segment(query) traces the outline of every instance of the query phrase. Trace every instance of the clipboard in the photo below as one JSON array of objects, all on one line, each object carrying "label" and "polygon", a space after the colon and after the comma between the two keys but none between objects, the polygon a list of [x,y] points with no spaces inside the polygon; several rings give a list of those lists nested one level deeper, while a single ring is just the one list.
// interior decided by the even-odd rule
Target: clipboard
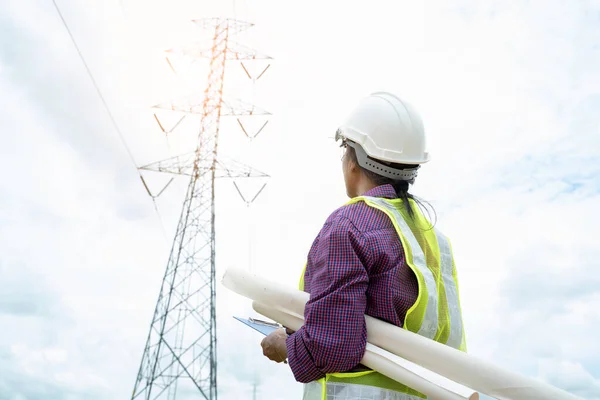
[{"label": "clipboard", "polygon": [[247,318],[236,317],[234,316],[235,319],[254,329],[262,334],[266,336],[278,329],[284,328],[283,326],[277,323],[264,321],[250,317],[246,319]]},{"label": "clipboard", "polygon": [[[270,322],[257,319],[250,317],[246,319],[239,317],[234,317],[235,319],[252,328],[266,336],[278,329],[282,329],[284,327],[279,324],[274,322]],[[288,364],[287,360],[284,360],[283,363]]]}]

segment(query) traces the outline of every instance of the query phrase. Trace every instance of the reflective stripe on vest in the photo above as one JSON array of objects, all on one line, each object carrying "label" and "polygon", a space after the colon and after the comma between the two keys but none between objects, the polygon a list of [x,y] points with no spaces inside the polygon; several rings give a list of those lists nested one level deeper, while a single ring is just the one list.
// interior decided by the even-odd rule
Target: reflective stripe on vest
[{"label": "reflective stripe on vest", "polygon": [[424,400],[424,398],[414,395],[385,389],[377,387],[336,382],[329,382],[325,383],[325,390],[323,390],[323,381],[316,381],[304,385],[304,390],[302,400],[356,400],[354,399],[366,400]]},{"label": "reflective stripe on vest", "polygon": [[441,260],[441,272],[444,285],[448,309],[450,328],[450,334],[445,344],[457,349],[461,348],[463,333],[463,328],[462,317],[459,304],[459,300],[458,289],[455,277],[454,270],[453,259],[448,239],[435,229]]}]

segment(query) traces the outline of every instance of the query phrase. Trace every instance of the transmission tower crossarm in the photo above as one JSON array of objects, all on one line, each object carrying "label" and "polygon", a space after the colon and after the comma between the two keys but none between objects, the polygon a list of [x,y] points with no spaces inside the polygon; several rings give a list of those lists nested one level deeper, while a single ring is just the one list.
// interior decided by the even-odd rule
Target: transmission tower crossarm
[{"label": "transmission tower crossarm", "polygon": [[166,159],[155,162],[139,167],[140,170],[159,172],[177,175],[182,175],[191,176],[193,172],[195,152],[190,152],[190,153],[179,155]]},{"label": "transmission tower crossarm", "polygon": [[191,21],[198,27],[204,29],[213,30],[220,27],[226,26],[229,35],[234,35],[250,28],[254,26],[254,24],[249,22],[230,18],[226,19],[216,17],[208,18],[195,19]]},{"label": "transmission tower crossarm", "polygon": [[[176,156],[140,167],[139,169],[149,171],[158,172],[176,175],[192,176],[194,171],[194,160],[195,152]],[[268,178],[269,175],[240,162],[224,157],[219,157],[215,165],[215,179],[226,178]],[[199,170],[199,173],[206,172],[211,169]],[[143,185],[147,188],[145,180]]]},{"label": "transmission tower crossarm", "polygon": [[[257,50],[241,44],[231,42],[227,50],[226,59],[227,61],[235,60],[239,61],[258,60],[269,60],[273,58]],[[194,58],[210,58],[212,51],[209,47],[204,49],[200,47],[199,42],[195,42],[190,44],[174,47],[166,50],[167,53]]]},{"label": "transmission tower crossarm", "polygon": [[228,98],[223,96],[220,104],[216,104],[206,105],[202,95],[195,94],[179,99],[157,104],[154,108],[162,109],[172,111],[198,115],[204,115],[205,112],[211,112],[220,106],[220,116],[243,116],[266,115],[272,115],[266,110],[237,98]]},{"label": "transmission tower crossarm", "polygon": [[224,157],[219,157],[218,162],[219,167],[223,172],[223,177],[232,178],[269,178],[269,175],[254,168],[250,166],[232,159]]}]

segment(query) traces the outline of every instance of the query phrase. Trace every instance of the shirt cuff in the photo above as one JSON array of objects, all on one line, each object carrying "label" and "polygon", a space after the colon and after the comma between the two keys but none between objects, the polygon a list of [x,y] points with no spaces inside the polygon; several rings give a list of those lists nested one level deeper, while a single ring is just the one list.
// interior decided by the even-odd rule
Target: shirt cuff
[{"label": "shirt cuff", "polygon": [[306,339],[303,327],[301,328],[286,339],[286,346],[288,354],[288,363],[297,382],[306,383],[312,382],[324,377],[325,375],[317,368],[313,359],[305,344]]}]

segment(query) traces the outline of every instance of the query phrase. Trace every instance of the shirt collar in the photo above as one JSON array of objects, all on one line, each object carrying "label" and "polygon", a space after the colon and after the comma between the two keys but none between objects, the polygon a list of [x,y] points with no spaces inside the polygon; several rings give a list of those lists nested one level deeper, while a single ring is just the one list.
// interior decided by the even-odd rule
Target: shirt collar
[{"label": "shirt collar", "polygon": [[398,197],[392,185],[388,184],[384,184],[376,187],[364,193],[363,196],[375,197],[379,197],[391,199],[394,199]]}]

